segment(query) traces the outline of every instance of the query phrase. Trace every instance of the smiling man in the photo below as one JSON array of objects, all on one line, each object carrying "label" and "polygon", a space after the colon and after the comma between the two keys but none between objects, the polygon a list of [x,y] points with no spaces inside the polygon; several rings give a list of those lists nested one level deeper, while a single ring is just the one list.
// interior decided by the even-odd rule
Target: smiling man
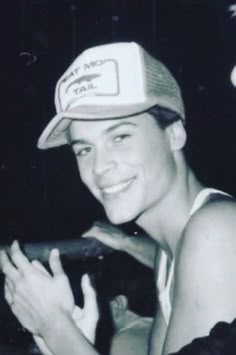
[{"label": "smiling man", "polygon": [[[236,201],[226,193],[202,185],[186,162],[183,150],[186,140],[184,107],[179,86],[167,68],[136,43],[115,43],[91,48],[84,52],[76,59],[57,83],[55,98],[57,114],[43,131],[38,143],[39,148],[44,149],[70,144],[75,155],[82,181],[103,206],[109,220],[114,224],[135,221],[158,245],[155,264],[158,292],[161,311],[157,314],[152,331],[150,346],[150,355],[163,355],[176,351],[197,337],[206,336],[214,325],[220,321],[230,322],[236,317],[236,283],[234,272],[236,265],[236,241],[235,237],[236,223]],[[96,354],[96,351],[86,339],[88,322],[94,332],[96,320],[91,317],[95,301],[88,279],[84,286],[85,302],[84,310],[79,310],[79,316],[74,317],[75,305],[67,279],[61,266],[58,254],[54,252],[50,256],[51,276],[47,274],[38,263],[30,263],[15,242],[9,258],[5,253],[1,254],[2,269],[6,276],[6,298],[14,313],[25,327],[45,342],[46,346],[56,355],[75,354]]]},{"label": "smiling man", "polygon": [[[110,221],[116,224],[124,223],[137,217],[144,208],[148,208],[150,204],[154,204],[159,195],[164,194],[170,179],[175,173],[175,169],[169,146],[168,141],[162,131],[157,125],[152,116],[147,113],[142,113],[134,117],[124,118],[121,120],[109,120],[101,121],[98,126],[96,121],[85,122],[81,121],[72,123],[69,129],[69,135],[72,148],[75,154],[82,180],[93,194],[102,204]],[[154,192],[153,187],[155,185],[159,187]],[[167,169],[160,169],[163,165]]]}]

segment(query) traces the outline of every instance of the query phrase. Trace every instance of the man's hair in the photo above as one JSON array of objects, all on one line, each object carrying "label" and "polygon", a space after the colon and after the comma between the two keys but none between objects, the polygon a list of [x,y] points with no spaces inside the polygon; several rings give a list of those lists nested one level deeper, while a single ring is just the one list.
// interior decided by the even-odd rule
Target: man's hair
[{"label": "man's hair", "polygon": [[156,309],[156,290],[154,273],[153,271],[125,253],[119,252],[115,252],[104,265],[104,269],[101,276],[100,293],[107,301],[110,301],[119,295],[124,295],[128,300],[128,309],[142,316],[154,317]]},{"label": "man's hair", "polygon": [[147,113],[154,117],[160,128],[164,129],[173,123],[179,120],[182,120],[181,116],[177,113],[176,112],[166,108],[162,107],[158,105],[156,105],[146,111],[148,112]]},{"label": "man's hair", "polygon": [[[159,127],[164,130],[166,128],[173,123],[179,120],[183,120],[180,115],[176,112],[172,110],[162,107],[158,105],[155,105],[146,111],[146,113],[150,114],[155,120]],[[71,142],[70,133],[69,135],[69,130],[68,128],[65,132],[66,137],[68,142]]]}]

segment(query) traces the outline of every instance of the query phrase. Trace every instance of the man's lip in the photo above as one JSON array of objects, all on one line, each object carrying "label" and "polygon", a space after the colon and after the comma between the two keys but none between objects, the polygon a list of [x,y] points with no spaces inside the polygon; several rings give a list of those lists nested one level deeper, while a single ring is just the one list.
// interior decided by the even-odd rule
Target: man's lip
[{"label": "man's lip", "polygon": [[126,179],[116,183],[104,185],[105,186],[100,187],[101,190],[103,195],[106,196],[114,196],[124,191],[128,188],[129,188],[132,183],[135,179],[135,177],[131,177],[133,178]]}]

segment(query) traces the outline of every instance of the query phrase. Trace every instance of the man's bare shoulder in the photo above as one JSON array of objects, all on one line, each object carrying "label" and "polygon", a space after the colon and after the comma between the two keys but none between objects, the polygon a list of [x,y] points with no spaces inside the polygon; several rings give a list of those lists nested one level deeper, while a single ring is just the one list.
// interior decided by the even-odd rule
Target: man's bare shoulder
[{"label": "man's bare shoulder", "polygon": [[206,271],[209,276],[211,271],[216,275],[216,271],[217,269],[219,274],[218,276],[223,278],[225,272],[232,273],[232,270],[236,268],[236,203],[235,199],[223,198],[218,199],[207,203],[194,214],[190,219],[186,227],[179,245],[178,255],[176,260],[179,271],[179,275],[186,277],[188,272],[191,272],[192,278],[194,283],[194,275]]},{"label": "man's bare shoulder", "polygon": [[186,249],[187,252],[193,248],[212,248],[212,246],[219,247],[229,242],[236,244],[236,199],[225,196],[220,196],[202,206],[189,220],[185,228],[181,242],[180,249]]},{"label": "man's bare shoulder", "polygon": [[[222,320],[232,321],[230,315],[233,309],[236,317],[236,304],[234,300],[236,296],[236,280],[234,275],[236,267],[236,204],[234,199],[226,199],[222,198],[208,203],[193,215],[188,224],[183,235],[176,262],[177,294],[191,302],[193,301],[198,303],[198,310],[207,307],[209,311],[212,305],[212,311],[219,315],[219,310],[222,309]],[[224,306],[228,303],[228,307]]]},{"label": "man's bare shoulder", "polygon": [[208,335],[213,326],[220,321],[232,322],[236,315],[236,280],[235,276],[236,262],[236,204],[234,199],[225,198],[221,198],[207,203],[194,214],[190,219],[186,227],[179,245],[177,254],[175,260],[175,275],[172,312],[165,348],[167,353],[175,351],[195,338]]}]

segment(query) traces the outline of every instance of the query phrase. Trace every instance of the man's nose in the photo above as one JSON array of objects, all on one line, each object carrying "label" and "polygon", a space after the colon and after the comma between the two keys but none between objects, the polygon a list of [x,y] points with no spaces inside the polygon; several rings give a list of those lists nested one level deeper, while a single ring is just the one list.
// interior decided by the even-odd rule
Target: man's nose
[{"label": "man's nose", "polygon": [[95,175],[99,175],[99,176],[104,174],[116,167],[117,163],[114,156],[108,151],[110,150],[103,149],[105,150],[97,151],[95,155],[94,162],[93,170]]}]

